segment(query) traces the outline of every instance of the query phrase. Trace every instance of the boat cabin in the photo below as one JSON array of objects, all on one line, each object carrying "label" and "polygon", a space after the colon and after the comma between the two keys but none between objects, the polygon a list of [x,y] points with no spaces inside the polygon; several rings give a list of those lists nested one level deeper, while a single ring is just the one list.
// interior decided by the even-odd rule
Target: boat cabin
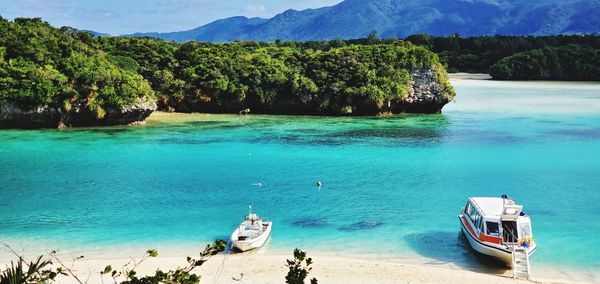
[{"label": "boat cabin", "polygon": [[532,239],[531,223],[529,217],[522,210],[522,206],[517,204],[506,195],[501,198],[487,197],[473,197],[468,200],[463,212],[464,215],[470,224],[476,236],[482,241],[499,244],[512,245],[527,245]]},{"label": "boat cabin", "polygon": [[268,223],[264,223],[261,217],[255,214],[250,213],[245,217],[245,221],[240,224],[239,229],[239,233],[238,240],[245,240],[258,237],[264,231],[268,225]]}]

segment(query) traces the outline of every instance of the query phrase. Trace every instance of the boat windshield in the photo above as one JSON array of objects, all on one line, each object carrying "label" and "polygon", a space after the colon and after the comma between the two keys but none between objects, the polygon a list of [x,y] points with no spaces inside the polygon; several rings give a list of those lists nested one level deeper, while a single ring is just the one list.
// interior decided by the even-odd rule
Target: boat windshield
[{"label": "boat windshield", "polygon": [[499,236],[500,235],[499,228],[499,224],[495,222],[486,221],[486,233],[489,235],[495,236]]}]

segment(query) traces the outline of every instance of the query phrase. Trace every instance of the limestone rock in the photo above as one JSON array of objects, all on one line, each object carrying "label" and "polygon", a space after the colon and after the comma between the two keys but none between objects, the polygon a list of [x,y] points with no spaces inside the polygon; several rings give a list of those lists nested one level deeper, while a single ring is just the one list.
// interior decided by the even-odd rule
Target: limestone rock
[{"label": "limestone rock", "polygon": [[94,126],[123,125],[142,123],[157,107],[156,103],[139,99],[135,104],[119,107],[107,107],[103,116],[99,118],[97,113],[89,110],[82,105],[78,104],[73,105],[68,111],[52,105],[39,106],[28,109],[25,109],[11,103],[7,103],[0,105],[0,128],[58,128],[71,127]]}]

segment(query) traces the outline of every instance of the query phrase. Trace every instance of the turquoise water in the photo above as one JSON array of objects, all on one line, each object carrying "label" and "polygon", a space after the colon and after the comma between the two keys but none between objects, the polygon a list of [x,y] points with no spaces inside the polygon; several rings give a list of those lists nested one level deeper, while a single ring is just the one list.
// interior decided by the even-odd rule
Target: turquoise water
[{"label": "turquoise water", "polygon": [[[158,244],[199,244],[217,238],[227,238],[246,212],[248,203],[253,202],[256,211],[274,221],[274,232],[267,249],[286,250],[297,246],[308,249],[397,256],[414,255],[436,261],[461,261],[472,257],[459,236],[458,211],[469,196],[499,196],[507,193],[524,205],[533,220],[534,237],[540,246],[532,259],[533,263],[585,268],[600,266],[600,173],[600,84],[528,82],[457,81],[458,99],[446,107],[443,115],[411,115],[383,118],[339,118],[271,116],[190,115],[157,115],[146,126],[55,130],[1,130],[0,138],[0,240],[23,246],[37,244],[43,248],[149,247]],[[317,179],[324,183],[320,189],[315,186]]]}]

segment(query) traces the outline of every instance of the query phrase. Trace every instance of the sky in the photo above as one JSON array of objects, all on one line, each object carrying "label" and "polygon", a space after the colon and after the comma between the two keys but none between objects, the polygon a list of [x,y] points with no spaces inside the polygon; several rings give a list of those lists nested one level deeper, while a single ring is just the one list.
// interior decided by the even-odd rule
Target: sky
[{"label": "sky", "polygon": [[7,19],[12,20],[16,17],[40,17],[56,27],[69,26],[84,30],[89,30],[116,35],[138,32],[168,32],[192,29],[219,19],[234,16],[261,17],[271,17],[288,9],[300,10],[335,5],[342,0],[162,0],[27,0],[0,0],[0,16]]}]

